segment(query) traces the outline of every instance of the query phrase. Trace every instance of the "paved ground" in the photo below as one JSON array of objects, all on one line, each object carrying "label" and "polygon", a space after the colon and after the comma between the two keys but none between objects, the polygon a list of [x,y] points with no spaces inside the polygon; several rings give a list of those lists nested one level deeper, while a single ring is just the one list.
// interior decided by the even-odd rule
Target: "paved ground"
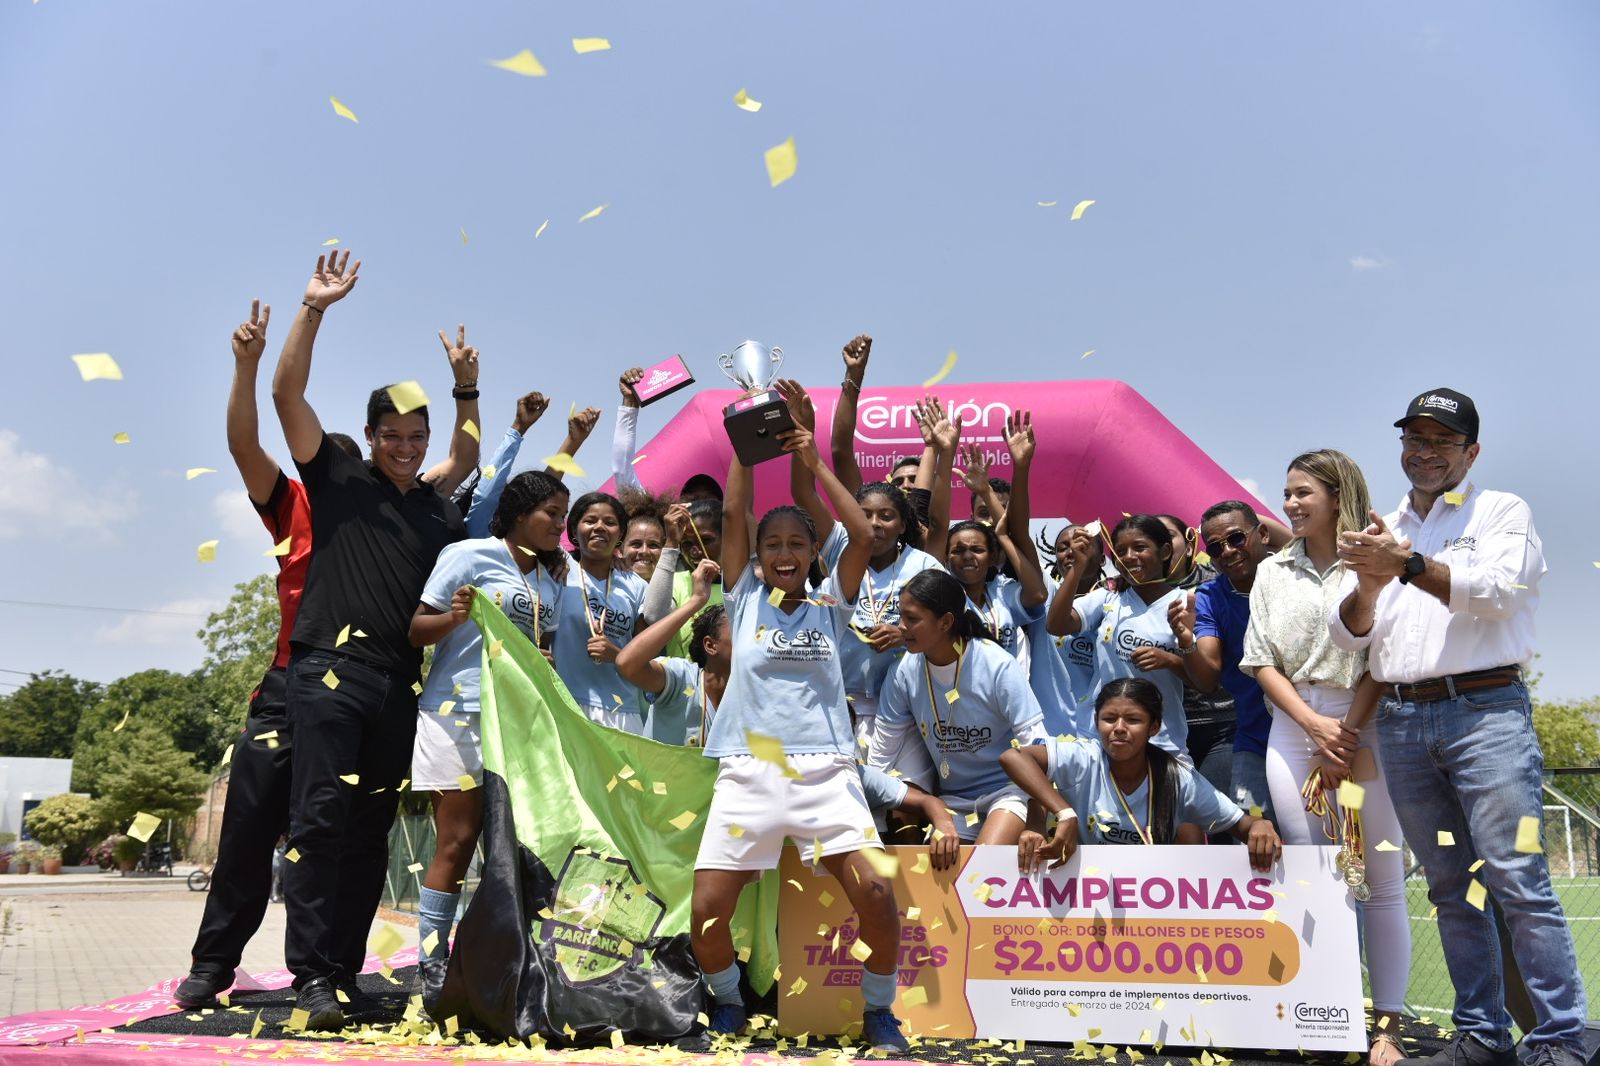
[{"label": "paved ground", "polygon": [[[187,973],[189,952],[204,907],[205,893],[188,891],[184,880],[189,868],[180,867],[175,878],[124,878],[117,874],[0,875],[0,1016],[92,1004],[142,990],[158,981]],[[261,928],[246,949],[242,965],[254,973],[283,967],[284,907],[270,905]]]}]

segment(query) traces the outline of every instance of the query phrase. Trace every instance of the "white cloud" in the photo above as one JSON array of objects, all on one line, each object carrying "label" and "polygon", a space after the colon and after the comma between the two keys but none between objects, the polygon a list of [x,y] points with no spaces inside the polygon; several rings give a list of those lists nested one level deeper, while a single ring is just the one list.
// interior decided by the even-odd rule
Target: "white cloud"
[{"label": "white cloud", "polygon": [[1357,272],[1363,272],[1383,269],[1387,269],[1390,265],[1390,261],[1380,253],[1376,255],[1368,255],[1360,254],[1353,256],[1348,260],[1352,269]]},{"label": "white cloud", "polygon": [[109,643],[168,646],[190,643],[198,644],[197,632],[204,627],[206,616],[224,607],[224,601],[201,598],[189,598],[150,606],[149,610],[157,613],[129,613],[120,621],[100,627],[95,634],[95,639]]},{"label": "white cloud", "polygon": [[264,542],[266,535],[262,520],[250,500],[247,492],[242,489],[221,492],[213,499],[212,510],[223,531],[231,541],[243,541],[246,545]]},{"label": "white cloud", "polygon": [[132,491],[101,486],[93,490],[85,489],[72,469],[61,466],[44,454],[27,451],[14,431],[0,429],[0,469],[6,473],[0,479],[0,539],[20,537],[25,533],[43,533],[54,536],[64,531],[88,530],[105,540],[112,540],[114,531],[135,511],[136,497]]},{"label": "white cloud", "polygon": [[1261,490],[1259,482],[1253,478],[1246,477],[1236,479],[1241,487],[1248,493],[1258,499],[1261,499]]}]

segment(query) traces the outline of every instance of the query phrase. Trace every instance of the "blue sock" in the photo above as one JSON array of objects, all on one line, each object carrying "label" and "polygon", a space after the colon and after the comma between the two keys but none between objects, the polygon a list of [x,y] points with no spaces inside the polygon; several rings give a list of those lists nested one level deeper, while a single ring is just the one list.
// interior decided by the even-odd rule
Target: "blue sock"
[{"label": "blue sock", "polygon": [[718,1005],[729,1005],[742,1006],[742,999],[739,989],[739,970],[737,960],[724,970],[705,974],[705,979],[715,1001]]},{"label": "blue sock", "polygon": [[423,949],[424,957],[441,958],[448,956],[448,945],[461,893],[449,893],[433,890],[423,886],[421,890],[419,905],[419,945],[424,944],[431,933],[437,933],[438,938],[431,951]]},{"label": "blue sock", "polygon": [[897,989],[897,973],[879,974],[863,967],[861,986],[863,999],[867,1010],[893,1010]]}]

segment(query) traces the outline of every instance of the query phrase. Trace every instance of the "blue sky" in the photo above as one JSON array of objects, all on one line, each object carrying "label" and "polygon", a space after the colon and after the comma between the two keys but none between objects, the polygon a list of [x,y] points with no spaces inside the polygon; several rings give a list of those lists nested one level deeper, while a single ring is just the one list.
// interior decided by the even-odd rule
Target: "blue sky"
[{"label": "blue sky", "polygon": [[[6,0],[0,8],[0,127],[10,160],[0,173],[5,389],[0,391],[0,599],[106,608],[90,611],[0,603],[0,692],[46,667],[106,681],[142,667],[194,668],[202,655],[193,631],[235,584],[268,567],[266,537],[245,505],[222,437],[231,332],[257,295],[276,306],[267,372],[322,241],[335,237],[364,260],[361,283],[323,327],[310,394],[328,426],[357,434],[368,388],[413,377],[443,393],[446,369],[434,332],[462,321],[481,350],[486,430],[497,437],[521,391],[538,387],[555,400],[527,452],[554,452],[568,402],[600,404],[607,415],[586,457],[599,480],[619,370],[682,351],[703,383],[721,383],[711,359],[747,335],[785,346],[789,371],[820,385],[839,380],[838,347],[858,331],[875,335],[874,381],[913,384],[958,350],[954,382],[1116,376],[1138,389],[1227,469],[1275,500],[1287,459],[1308,447],[1339,446],[1361,462],[1384,508],[1403,493],[1393,421],[1413,392],[1447,384],[1477,397],[1485,423],[1475,481],[1530,500],[1550,567],[1539,614],[1546,697],[1600,694],[1591,605],[1600,594],[1597,482],[1580,458],[1594,425],[1600,150],[1600,8],[1585,3],[576,5],[166,4]],[[104,350],[119,359],[125,381],[80,383],[69,355]],[[792,135],[800,160],[794,180],[769,188],[761,153]],[[484,62],[532,48],[549,76],[523,79]],[[612,51],[577,56],[571,37],[609,37]],[[677,407],[672,399],[644,413],[645,437]],[[733,107],[740,86],[766,106],[755,115]],[[216,563],[196,563],[196,544],[220,539]],[[265,441],[284,454],[263,392]],[[331,94],[360,116],[355,125],[332,113]],[[1098,201],[1074,224],[1071,204]],[[221,472],[186,482],[194,465]]]}]

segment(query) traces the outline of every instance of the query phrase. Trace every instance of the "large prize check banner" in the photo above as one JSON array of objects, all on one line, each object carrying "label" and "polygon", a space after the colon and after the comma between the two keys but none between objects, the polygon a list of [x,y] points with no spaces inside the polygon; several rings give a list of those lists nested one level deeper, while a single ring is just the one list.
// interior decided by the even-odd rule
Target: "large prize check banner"
[{"label": "large prize check banner", "polygon": [[[926,1036],[1317,1050],[1359,1050],[1367,1047],[1354,906],[1335,862],[1337,847],[1285,847],[1283,862],[1265,875],[1250,869],[1245,847],[1082,846],[1066,866],[1029,877],[1017,873],[1015,847],[964,847],[954,870],[932,871],[925,848],[891,848],[901,863],[893,882],[902,917],[897,1012],[912,1031]],[[835,1033],[860,1016],[859,975],[864,951],[855,914],[832,879],[807,867],[789,846],[781,864],[779,1020],[785,1033]]]}]

